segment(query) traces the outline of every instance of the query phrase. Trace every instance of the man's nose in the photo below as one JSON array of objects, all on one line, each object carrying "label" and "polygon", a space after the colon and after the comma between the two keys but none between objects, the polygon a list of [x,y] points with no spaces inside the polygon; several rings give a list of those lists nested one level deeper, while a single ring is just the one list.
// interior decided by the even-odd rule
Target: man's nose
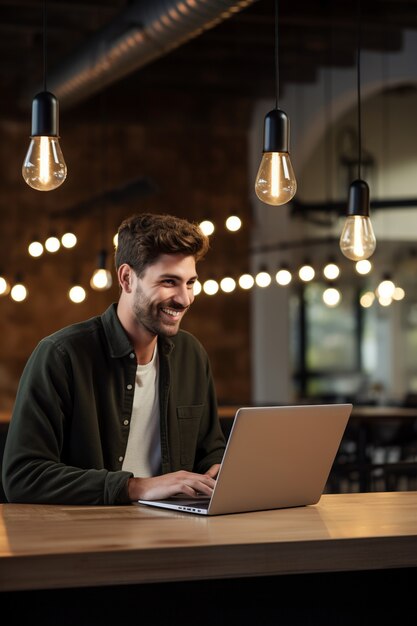
[{"label": "man's nose", "polygon": [[193,289],[186,285],[179,285],[176,291],[175,298],[175,303],[180,304],[184,307],[188,307],[194,300],[194,296]]}]

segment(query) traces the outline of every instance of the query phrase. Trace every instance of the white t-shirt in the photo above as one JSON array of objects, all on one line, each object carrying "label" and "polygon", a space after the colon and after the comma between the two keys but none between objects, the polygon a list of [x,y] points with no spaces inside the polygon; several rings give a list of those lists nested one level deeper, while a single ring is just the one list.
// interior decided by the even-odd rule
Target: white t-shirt
[{"label": "white t-shirt", "polygon": [[144,365],[137,365],[133,406],[127,447],[122,469],[133,473],[135,477],[146,477],[158,475],[161,469],[160,423],[158,386],[159,378],[159,359],[156,345],[151,362]]}]

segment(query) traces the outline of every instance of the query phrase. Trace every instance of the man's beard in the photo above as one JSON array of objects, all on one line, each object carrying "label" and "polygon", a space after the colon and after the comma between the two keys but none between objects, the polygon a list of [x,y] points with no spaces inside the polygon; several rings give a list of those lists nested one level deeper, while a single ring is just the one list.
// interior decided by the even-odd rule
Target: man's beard
[{"label": "man's beard", "polygon": [[158,336],[158,335],[168,337],[176,335],[178,332],[180,324],[180,319],[172,324],[166,323],[161,318],[161,306],[180,311],[188,310],[188,307],[183,307],[170,300],[157,303],[152,303],[143,293],[139,287],[137,287],[133,304],[133,311],[137,322],[153,335]]}]

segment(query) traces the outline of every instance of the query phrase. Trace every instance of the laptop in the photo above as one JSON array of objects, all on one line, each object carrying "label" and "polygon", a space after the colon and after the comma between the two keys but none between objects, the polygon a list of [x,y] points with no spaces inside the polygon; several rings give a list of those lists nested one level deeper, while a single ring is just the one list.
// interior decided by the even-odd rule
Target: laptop
[{"label": "laptop", "polygon": [[186,496],[177,496],[162,500],[138,500],[140,504],[202,515],[216,515],[311,505],[318,502],[324,489],[352,410],[352,404],[333,404],[329,405],[311,405],[264,407],[244,407],[237,410],[212,495],[193,498]]}]

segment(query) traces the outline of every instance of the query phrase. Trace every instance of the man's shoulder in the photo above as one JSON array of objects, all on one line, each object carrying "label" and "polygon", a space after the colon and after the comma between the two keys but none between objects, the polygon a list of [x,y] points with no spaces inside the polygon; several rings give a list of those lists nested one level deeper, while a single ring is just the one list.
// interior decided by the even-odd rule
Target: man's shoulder
[{"label": "man's shoulder", "polygon": [[93,339],[102,329],[102,323],[101,316],[95,316],[85,320],[71,324],[56,331],[42,339],[41,343],[46,344],[53,345],[59,348],[73,344],[81,344],[90,338]]}]

